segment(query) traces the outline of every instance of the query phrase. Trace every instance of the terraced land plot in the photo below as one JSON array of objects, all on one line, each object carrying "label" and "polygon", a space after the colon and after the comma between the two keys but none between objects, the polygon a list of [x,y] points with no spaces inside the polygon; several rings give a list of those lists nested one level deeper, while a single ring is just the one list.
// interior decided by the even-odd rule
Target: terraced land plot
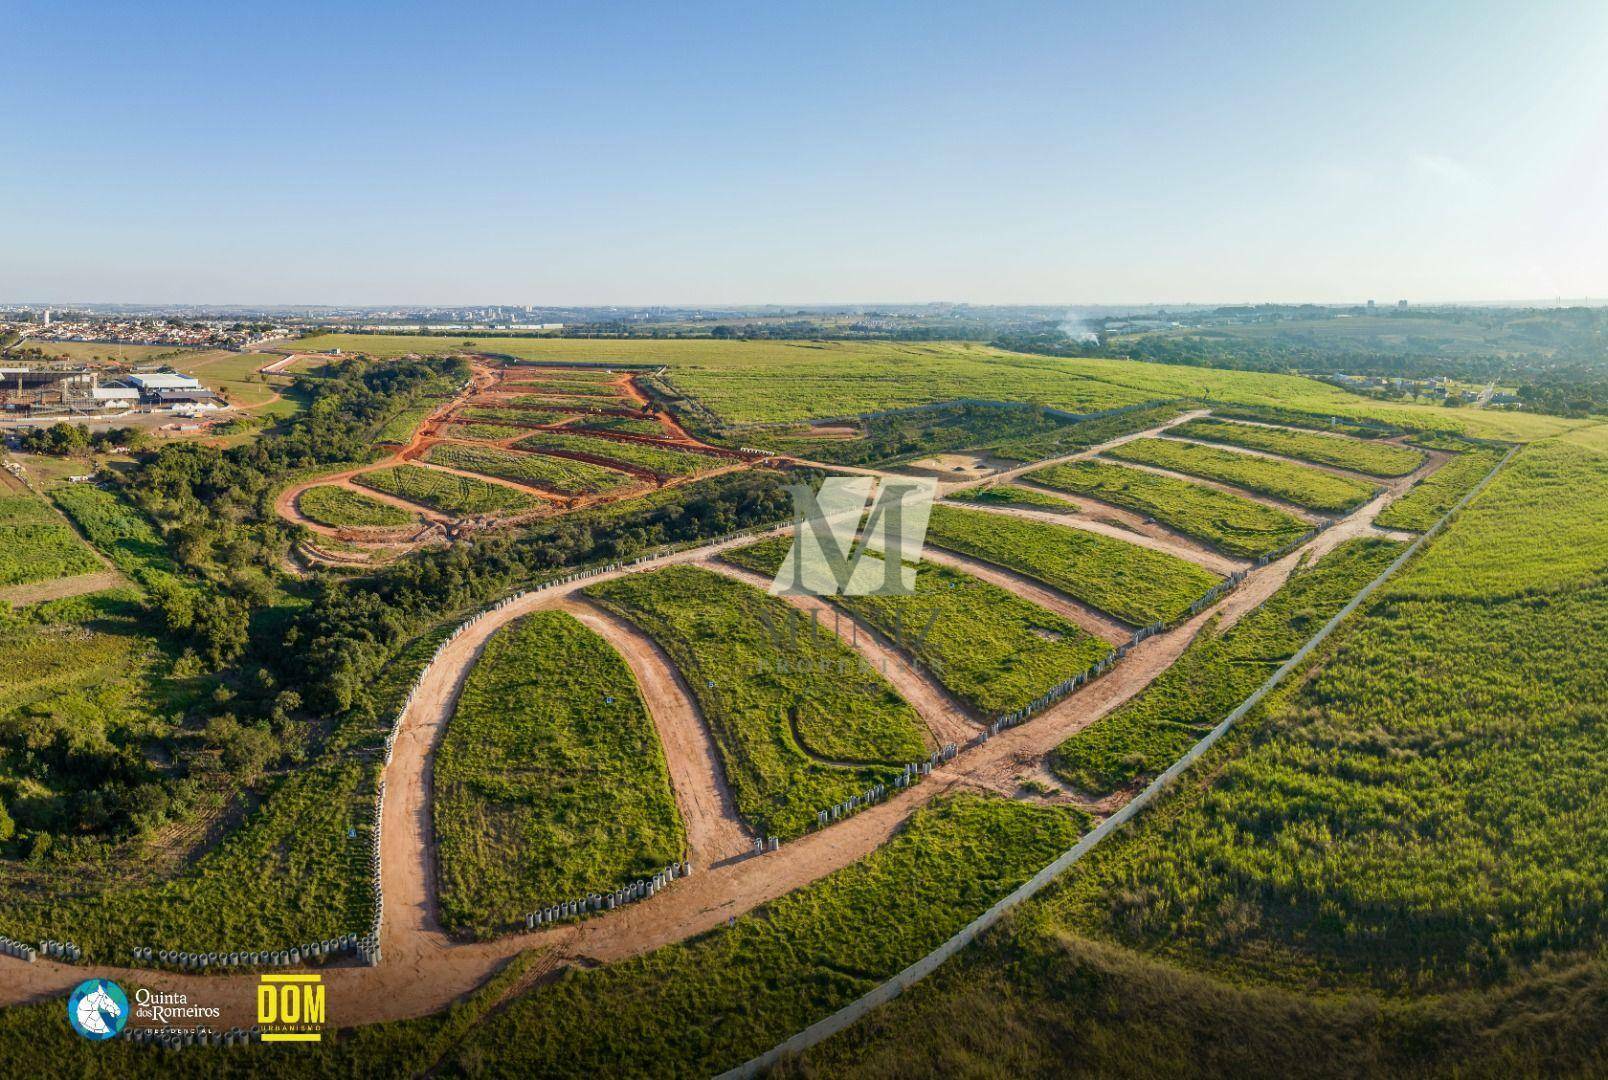
[{"label": "terraced land plot", "polygon": [[21,495],[0,495],[0,587],[33,583],[100,571],[105,568],[93,552],[73,530],[49,505],[33,494]]},{"label": "terraced land plot", "polygon": [[574,397],[556,396],[552,393],[522,393],[505,400],[507,404],[516,407],[543,409],[561,408],[566,407],[572,410],[581,409],[623,407],[635,407],[624,402],[614,402],[603,400],[593,400]]},{"label": "terraced land plot", "polygon": [[297,509],[305,516],[318,523],[333,527],[401,527],[418,521],[417,515],[400,508],[335,485],[323,485],[306,489],[296,499]]},{"label": "terraced land plot", "polygon": [[1406,494],[1396,499],[1376,517],[1375,523],[1382,527],[1422,532],[1426,530],[1458,501],[1469,490],[1494,468],[1503,455],[1498,451],[1482,449],[1468,451],[1454,456],[1434,472],[1421,480]]},{"label": "terraced land plot", "polygon": [[1296,572],[1285,587],[1226,631],[1209,627],[1139,697],[1066,740],[1050,759],[1053,773],[1087,795],[1100,797],[1161,772],[1223,719],[1336,612],[1399,553],[1403,545],[1379,539],[1361,539],[1344,543],[1315,565]]},{"label": "terraced land plot", "polygon": [[738,811],[751,826],[767,835],[795,836],[816,825],[816,813],[893,775],[894,767],[927,755],[920,718],[883,678],[827,629],[808,627],[798,633],[794,608],[754,588],[698,567],[674,566],[592,585],[585,593],[653,638],[673,660],[697,700],[717,744]]},{"label": "terraced land plot", "polygon": [[431,463],[502,478],[568,496],[606,493],[636,483],[635,478],[625,473],[583,461],[460,444],[440,443],[430,447],[424,454],[424,460]]},{"label": "terraced land plot", "polygon": [[710,455],[645,444],[585,435],[543,431],[529,436],[512,445],[517,449],[532,451],[565,451],[605,458],[648,471],[662,478],[689,476],[724,465],[723,459]]},{"label": "terraced land plot", "polygon": [[575,1077],[671,1075],[707,1077],[738,1064],[845,1005],[933,949],[1074,843],[1087,826],[1087,817],[1070,808],[1029,805],[992,796],[962,794],[940,798],[919,810],[889,842],[852,865],[736,919],[732,927],[544,984],[474,1030],[450,1059],[453,1071],[473,1074],[488,1059],[514,1074]]},{"label": "terraced land plot", "polygon": [[1306,533],[1311,526],[1297,518],[1267,505],[1182,480],[1100,461],[1085,460],[1059,464],[1027,474],[1025,478],[1051,488],[1085,496],[1152,517],[1172,529],[1232,555],[1254,558],[1281,548]]},{"label": "terraced land plot", "polygon": [[493,932],[517,923],[526,911],[609,889],[655,872],[683,855],[684,833],[659,739],[628,666],[602,639],[564,612],[542,611],[525,617],[496,632],[468,677],[436,759],[434,815],[440,854],[440,906],[446,929]]},{"label": "terraced land plot", "polygon": [[1008,483],[962,489],[944,496],[951,501],[975,503],[981,505],[1017,505],[1052,510],[1063,510],[1074,508],[1075,504],[1047,493],[1019,485]]},{"label": "terraced land plot", "polygon": [[1221,580],[1219,576],[1176,556],[1095,534],[1032,520],[966,510],[940,505],[933,506],[926,541],[1002,566],[1039,581],[1093,607],[1136,626],[1171,620],[1185,614],[1191,604]]},{"label": "terraced land plot", "polygon": [[1408,447],[1313,432],[1296,432],[1284,428],[1238,423],[1209,418],[1189,420],[1169,432],[1178,436],[1248,448],[1386,478],[1407,475],[1423,464],[1425,457],[1421,451]]},{"label": "terraced land plot", "polygon": [[504,387],[521,389],[531,393],[547,395],[569,395],[605,398],[620,398],[624,396],[617,386],[601,385],[579,380],[563,380],[540,378],[507,378],[501,383]]},{"label": "terraced land plot", "polygon": [[654,419],[618,416],[591,416],[583,419],[572,426],[579,429],[651,436],[660,436],[666,434],[664,426]]},{"label": "terraced land plot", "polygon": [[1148,438],[1125,443],[1104,452],[1106,456],[1224,483],[1315,511],[1329,513],[1344,513],[1367,501],[1374,493],[1374,488],[1363,482],[1299,464],[1175,440]]},{"label": "terraced land plot", "polygon": [[525,433],[528,429],[512,425],[480,422],[454,422],[444,426],[440,432],[446,438],[495,441],[514,438]]},{"label": "terraced land plot", "polygon": [[465,515],[526,510],[544,505],[543,500],[508,487],[410,464],[402,464],[359,474],[353,477],[353,482],[447,514]]},{"label": "terraced land plot", "polygon": [[[980,714],[989,716],[1023,707],[1062,681],[1090,668],[1111,652],[1111,647],[1065,619],[1025,601],[992,584],[950,568],[929,563],[917,566],[915,594],[904,596],[837,596],[830,599],[886,636],[921,667],[931,672],[946,690]],[[792,537],[778,537],[722,554],[731,563],[774,577],[792,544]]]},{"label": "terraced land plot", "polygon": [[480,405],[471,405],[458,410],[453,419],[476,421],[482,420],[493,421],[522,421],[530,423],[556,423],[563,420],[572,419],[579,415],[575,411],[558,408],[547,409],[543,408],[499,407]]}]

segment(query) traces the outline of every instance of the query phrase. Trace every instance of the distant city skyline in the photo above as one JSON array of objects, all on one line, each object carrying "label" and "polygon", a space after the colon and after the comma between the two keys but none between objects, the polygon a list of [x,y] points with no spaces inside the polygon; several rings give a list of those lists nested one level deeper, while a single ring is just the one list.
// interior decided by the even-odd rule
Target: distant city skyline
[{"label": "distant city skyline", "polygon": [[1365,3],[1299,10],[1273,3],[1148,5],[1141,11],[1090,5],[821,4],[806,7],[477,5],[470,19],[422,5],[299,4],[244,9],[202,4],[49,6],[28,0],[7,7],[17,41],[0,81],[0,102],[19,122],[0,166],[0,294],[16,304],[452,307],[473,305],[738,307],[961,302],[980,305],[1135,306],[1275,302],[1546,303],[1608,294],[1608,7],[1556,2]]}]

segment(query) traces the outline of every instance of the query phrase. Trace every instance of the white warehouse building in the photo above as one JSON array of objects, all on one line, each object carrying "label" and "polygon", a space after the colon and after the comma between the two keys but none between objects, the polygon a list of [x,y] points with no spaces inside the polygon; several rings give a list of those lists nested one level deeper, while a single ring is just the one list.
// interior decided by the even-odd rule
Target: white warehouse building
[{"label": "white warehouse building", "polygon": [[201,388],[201,382],[194,377],[167,372],[132,374],[127,377],[127,381],[142,391],[153,393],[160,391],[185,390],[197,390]]}]

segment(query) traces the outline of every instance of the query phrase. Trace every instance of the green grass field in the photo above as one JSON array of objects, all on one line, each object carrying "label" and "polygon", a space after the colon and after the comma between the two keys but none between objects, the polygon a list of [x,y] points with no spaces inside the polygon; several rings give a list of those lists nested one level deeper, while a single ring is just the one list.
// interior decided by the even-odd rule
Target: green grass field
[{"label": "green grass field", "polygon": [[816,825],[816,812],[891,775],[890,768],[926,756],[924,729],[918,716],[877,673],[826,629],[800,628],[791,607],[753,587],[695,567],[674,566],[592,585],[586,593],[644,630],[671,656],[694,695],[715,738],[739,813],[754,829],[790,838]]},{"label": "green grass field", "polygon": [[595,397],[601,399],[619,399],[624,397],[617,387],[597,384],[588,381],[546,378],[544,372],[542,377],[510,377],[501,384],[506,387],[523,389],[533,394],[544,395]]},{"label": "green grass field", "polygon": [[982,505],[1014,505],[1053,510],[1063,510],[1074,506],[1070,502],[1048,493],[1016,484],[1006,483],[964,489],[947,494],[944,498],[957,502],[967,502]]},{"label": "green grass field", "polygon": [[[1461,431],[1498,439],[1535,439],[1569,430],[1582,422],[1530,414],[1375,401],[1314,379],[1297,376],[1089,358],[1062,359],[1011,353],[976,344],[813,341],[743,341],[648,339],[485,338],[476,346],[535,360],[567,360],[628,365],[667,365],[671,381],[732,424],[800,421],[960,398],[1027,401],[1083,412],[1151,401],[1204,398],[1233,405],[1269,406],[1343,418],[1379,420],[1412,429]],[[384,356],[461,350],[463,338],[336,334],[301,341],[308,350],[336,347]]]},{"label": "green grass field", "polygon": [[1298,464],[1174,440],[1150,438],[1125,443],[1106,452],[1110,457],[1225,483],[1317,512],[1344,513],[1367,501],[1375,489],[1368,484]]},{"label": "green grass field", "polygon": [[405,526],[418,520],[417,516],[401,508],[367,497],[343,487],[332,485],[322,485],[306,489],[297,498],[297,508],[310,519],[327,526],[388,527]]},{"label": "green grass field", "polygon": [[[1057,615],[1029,603],[996,586],[950,568],[929,563],[917,567],[915,594],[908,596],[834,596],[833,601],[895,642],[919,667],[929,671],[954,696],[980,715],[989,716],[1021,708],[1064,680],[1087,669],[1111,652],[1110,646]],[[784,535],[723,553],[728,560],[771,577],[777,572],[793,541]]]},{"label": "green grass field", "polygon": [[[43,858],[0,862],[0,931],[16,937],[74,939],[100,964],[124,962],[132,945],[216,950],[265,949],[357,931],[368,925],[371,895],[366,874],[369,829],[381,736],[372,716],[358,713],[335,718],[316,753],[306,761],[263,778],[254,797],[229,797],[229,829],[209,848],[204,833],[182,828],[174,839],[159,831],[148,845],[124,845],[112,853],[76,852],[58,843]],[[82,737],[92,717],[96,737],[117,745],[182,748],[199,735],[171,729],[171,723],[215,687],[212,679],[175,681],[127,604],[109,593],[55,604],[39,626],[45,641],[29,648],[24,641],[0,647],[25,649],[0,660],[1,684],[27,704],[26,713],[71,725]],[[403,649],[372,689],[378,715],[390,718],[447,630],[424,633]],[[201,756],[192,778],[207,795],[198,805],[216,806],[219,797],[208,792],[227,778],[201,772]],[[100,918],[108,908],[122,912],[118,919]],[[17,666],[35,673],[28,679],[15,674]],[[73,625],[70,637],[55,628]]]},{"label": "green grass field", "polygon": [[1253,449],[1386,478],[1406,475],[1418,468],[1426,458],[1423,453],[1410,447],[1354,439],[1347,436],[1293,431],[1282,428],[1204,418],[1188,421],[1172,429],[1171,435]]},{"label": "green grass field", "polygon": [[512,421],[526,421],[532,423],[554,423],[560,420],[577,416],[575,412],[562,409],[507,408],[473,405],[458,410],[454,415],[465,420]]},{"label": "green grass field", "polygon": [[144,345],[109,343],[45,341],[29,338],[20,343],[20,348],[38,348],[48,357],[79,362],[96,360],[135,363],[162,360],[171,360],[182,363],[186,357],[196,355],[207,350],[165,345]]},{"label": "green grass field", "polygon": [[0,587],[38,582],[99,571],[105,568],[93,552],[52,507],[40,498],[31,494],[0,495]]},{"label": "green grass field", "polygon": [[567,451],[598,456],[650,471],[661,478],[688,476],[716,468],[723,464],[722,459],[710,455],[676,450],[671,448],[586,435],[542,431],[530,435],[514,445],[518,449],[536,451],[546,450]]},{"label": "green grass field", "polygon": [[543,505],[540,499],[504,486],[409,464],[405,464],[362,473],[353,477],[353,482],[449,514],[480,514],[531,509]]},{"label": "green grass field", "polygon": [[1217,575],[1175,556],[1092,533],[1036,521],[939,505],[933,507],[926,541],[1015,570],[1137,627],[1183,615],[1194,601],[1220,580]]},{"label": "green grass field", "polygon": [[1139,697],[1064,741],[1049,761],[1059,778],[1095,798],[1151,777],[1167,767],[1225,717],[1398,553],[1403,545],[1368,538],[1345,543],[1314,565],[1302,567],[1280,591],[1224,632],[1211,625]]},{"label": "green grass field", "polygon": [[441,433],[445,438],[495,441],[513,438],[525,433],[528,429],[521,427],[505,424],[478,422],[455,422],[443,426]]},{"label": "green grass field", "polygon": [[[1018,914],[917,989],[811,1055],[792,1075],[1244,1075],[1304,1074],[1462,1076],[1595,1075],[1603,1071],[1608,969],[1601,960],[1608,806],[1598,796],[1607,764],[1598,715],[1603,679],[1596,648],[1606,629],[1608,553],[1599,521],[1608,492],[1608,438],[1585,432],[1523,450],[1442,536],[1359,611],[1321,651],[1310,677],[1287,685],[1151,807]],[[1189,716],[1190,697],[1157,712]]]},{"label": "green grass field", "polygon": [[[1324,651],[1325,661],[1310,680],[1290,686],[1213,765],[1198,769],[1182,792],[1068,882],[1056,915],[1085,931],[1282,985],[1353,983],[1403,991],[1480,986],[1537,962],[1601,948],[1608,873],[1608,806],[1593,798],[1608,762],[1596,715],[1603,679],[1597,646],[1608,631],[1608,537],[1599,525],[1608,490],[1608,456],[1550,442],[1524,451],[1427,551],[1384,589]],[[1598,524],[1589,548],[1570,546],[1594,517]]]},{"label": "green grass field", "polygon": [[564,495],[578,495],[603,493],[627,486],[636,481],[630,475],[601,466],[577,460],[460,444],[440,443],[432,446],[425,452],[424,461],[510,480]]},{"label": "green grass field", "polygon": [[658,737],[628,666],[604,641],[564,612],[536,612],[502,629],[491,638],[465,684],[436,759],[433,813],[439,845],[440,904],[443,924],[450,932],[502,932],[538,907],[608,890],[657,871],[683,855],[683,830]]},{"label": "green grass field", "polygon": [[1076,812],[975,795],[956,795],[918,811],[894,839],[858,863],[737,919],[735,925],[633,959],[582,972],[539,988],[475,1030],[453,1057],[449,1071],[466,1076],[490,1069],[524,1076],[709,1076],[729,1068],[837,1009],[930,950],[1074,842],[1086,823]]},{"label": "green grass field", "polygon": [[1300,519],[1266,505],[1181,480],[1101,461],[1083,460],[1055,465],[1027,474],[1024,478],[1042,485],[1099,500],[1149,516],[1179,532],[1232,555],[1254,558],[1279,549],[1305,533],[1310,527]]},{"label": "green grass field", "polygon": [[255,353],[235,353],[218,350],[199,352],[169,361],[174,370],[193,375],[207,387],[220,391],[232,405],[252,411],[256,415],[273,418],[293,415],[301,409],[301,403],[289,397],[276,400],[279,390],[265,377],[257,373],[259,368],[271,362],[274,357]]},{"label": "green grass field", "polygon": [[666,434],[664,428],[657,420],[644,418],[616,416],[588,416],[572,426],[580,429],[652,436],[660,436]]},{"label": "green grass field", "polygon": [[1438,469],[1420,481],[1406,494],[1392,501],[1374,520],[1381,527],[1423,532],[1430,527],[1501,460],[1502,453],[1495,450],[1478,449],[1465,451],[1453,457]]}]

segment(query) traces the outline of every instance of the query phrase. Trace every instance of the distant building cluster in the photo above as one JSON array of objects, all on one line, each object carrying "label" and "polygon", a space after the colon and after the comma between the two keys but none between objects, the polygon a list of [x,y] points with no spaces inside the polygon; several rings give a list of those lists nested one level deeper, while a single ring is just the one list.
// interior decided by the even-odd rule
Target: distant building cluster
[{"label": "distant building cluster", "polygon": [[109,379],[102,372],[86,367],[0,367],[0,409],[13,416],[92,415],[142,410],[191,416],[228,407],[227,402],[192,376],[168,372],[137,373]]},{"label": "distant building cluster", "polygon": [[213,323],[182,323],[171,320],[141,319],[101,319],[70,321],[58,321],[50,309],[45,309],[38,322],[14,324],[8,328],[22,332],[26,343],[73,342],[115,345],[133,345],[241,349],[264,341],[290,336],[289,331],[278,329],[252,329],[235,324]]}]

